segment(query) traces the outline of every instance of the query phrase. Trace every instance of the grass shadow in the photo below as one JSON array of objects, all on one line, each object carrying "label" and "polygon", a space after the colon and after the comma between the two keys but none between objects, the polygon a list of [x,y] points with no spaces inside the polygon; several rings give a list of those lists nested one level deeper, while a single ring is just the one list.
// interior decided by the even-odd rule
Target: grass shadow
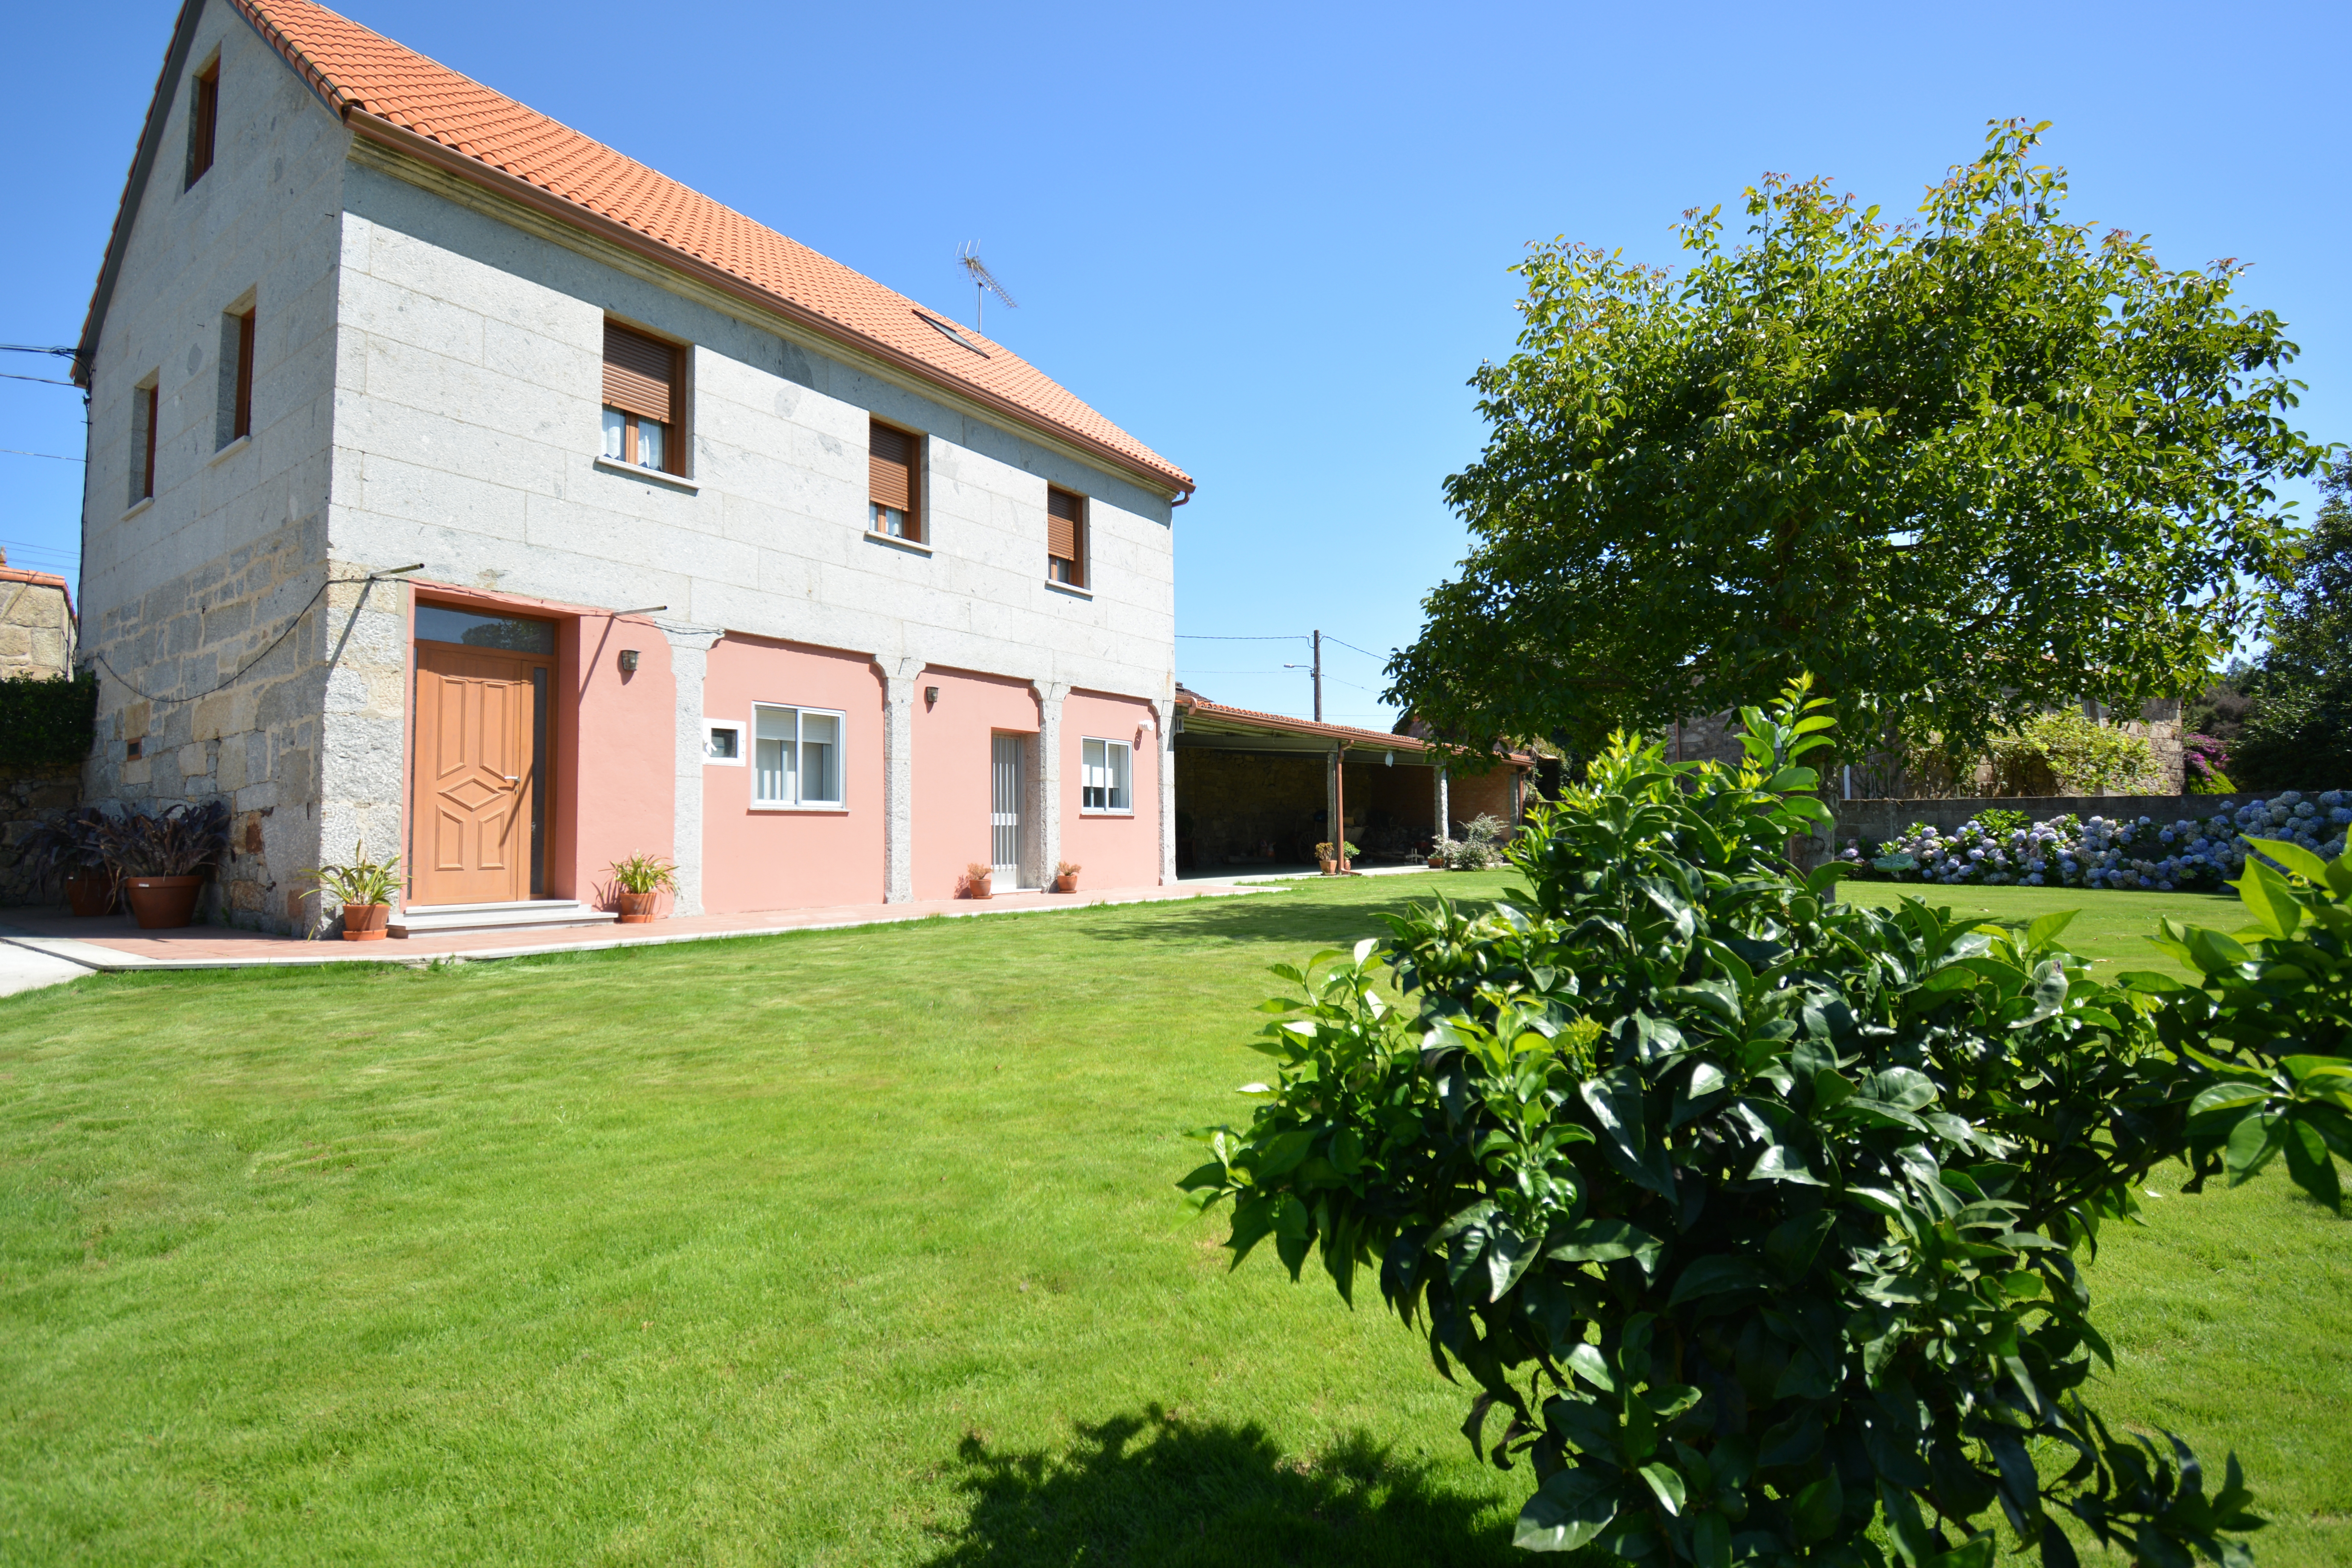
[{"label": "grass shadow", "polygon": [[[1433,904],[1441,892],[1454,904],[1480,913],[1502,900],[1507,888],[1524,884],[1514,873],[1454,879],[1431,878],[1369,879],[1339,886],[1311,880],[1279,892],[1151,904],[1147,917],[1087,921],[1083,931],[1088,940],[1106,942],[1186,942],[1217,939],[1248,942],[1338,943],[1370,935],[1388,939],[1391,934],[1381,913],[1401,913],[1414,904]],[[1131,914],[1133,906],[1104,914]]]},{"label": "grass shadow", "polygon": [[926,1568],[1071,1568],[1078,1563],[1160,1568],[1376,1567],[1386,1564],[1503,1565],[1522,1560],[1509,1544],[1516,1503],[1465,1492],[1436,1479],[1432,1466],[1398,1456],[1359,1432],[1308,1459],[1286,1455],[1256,1425],[1188,1421],[1156,1405],[1076,1429],[1079,1443],[1068,1451],[1002,1452],[968,1435],[959,1449],[957,1489],[971,1501],[969,1521]]}]

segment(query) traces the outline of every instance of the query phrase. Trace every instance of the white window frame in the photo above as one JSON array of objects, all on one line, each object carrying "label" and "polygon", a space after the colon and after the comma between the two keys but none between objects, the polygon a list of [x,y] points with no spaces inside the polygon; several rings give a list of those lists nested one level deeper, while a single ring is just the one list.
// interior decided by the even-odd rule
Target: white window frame
[{"label": "white window frame", "polygon": [[[752,796],[749,806],[753,811],[846,813],[847,717],[845,710],[824,709],[804,704],[778,701],[754,701],[746,737],[751,749],[745,761],[752,769]],[[828,800],[796,799],[791,802],[763,800],[758,797],[759,781],[756,750],[760,742],[758,721],[761,709],[786,711],[795,714],[793,743],[796,749],[802,745],[800,719],[806,716],[831,717],[836,723],[835,771],[838,797]],[[796,765],[792,771],[797,790],[803,771]]]},{"label": "white window frame", "polygon": [[[1134,780],[1133,755],[1134,748],[1131,742],[1104,737],[1082,736],[1080,763],[1081,815],[1090,816],[1134,816]],[[1104,769],[1110,771],[1110,752],[1113,747],[1127,754],[1125,767],[1117,773],[1119,780],[1118,792],[1126,796],[1126,804],[1092,806],[1085,805],[1088,763],[1086,751],[1092,746],[1104,747]]]},{"label": "white window frame", "polygon": [[[703,721],[705,740],[703,759],[705,765],[746,767],[750,763],[744,744],[747,724],[741,721],[705,717]],[[710,734],[719,731],[731,731],[735,738],[734,755],[730,758],[712,753],[709,743]]]}]

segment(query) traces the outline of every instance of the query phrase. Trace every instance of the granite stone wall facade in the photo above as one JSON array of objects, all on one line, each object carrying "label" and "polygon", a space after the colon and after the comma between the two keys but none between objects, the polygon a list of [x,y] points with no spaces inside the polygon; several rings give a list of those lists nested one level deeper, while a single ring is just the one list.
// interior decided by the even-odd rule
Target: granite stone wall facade
[{"label": "granite stone wall facade", "polygon": [[72,673],[78,632],[68,593],[62,580],[51,575],[6,569],[5,551],[0,551],[0,679],[26,678],[57,679]]}]

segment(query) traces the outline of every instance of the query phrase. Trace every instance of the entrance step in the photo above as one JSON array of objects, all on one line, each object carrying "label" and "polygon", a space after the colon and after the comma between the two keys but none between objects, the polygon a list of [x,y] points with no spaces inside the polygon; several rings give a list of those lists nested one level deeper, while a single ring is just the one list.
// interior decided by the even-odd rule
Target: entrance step
[{"label": "entrance step", "polygon": [[615,922],[617,914],[567,900],[538,900],[519,901],[407,907],[387,928],[388,936],[397,939],[451,933],[600,925]]}]

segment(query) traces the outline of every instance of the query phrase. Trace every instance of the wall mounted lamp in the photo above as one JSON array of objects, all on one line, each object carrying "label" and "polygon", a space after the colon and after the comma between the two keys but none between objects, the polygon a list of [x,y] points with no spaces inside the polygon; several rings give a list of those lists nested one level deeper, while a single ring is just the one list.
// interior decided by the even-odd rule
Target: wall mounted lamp
[{"label": "wall mounted lamp", "polygon": [[618,668],[624,675],[635,674],[639,666],[640,657],[638,649],[625,648],[619,651],[618,659]]},{"label": "wall mounted lamp", "polygon": [[1384,752],[1383,762],[1385,766],[1392,767],[1394,763],[1394,754],[1393,750]]},{"label": "wall mounted lamp", "polygon": [[924,688],[924,698],[927,708],[935,705],[940,699],[940,688],[935,685]]}]

